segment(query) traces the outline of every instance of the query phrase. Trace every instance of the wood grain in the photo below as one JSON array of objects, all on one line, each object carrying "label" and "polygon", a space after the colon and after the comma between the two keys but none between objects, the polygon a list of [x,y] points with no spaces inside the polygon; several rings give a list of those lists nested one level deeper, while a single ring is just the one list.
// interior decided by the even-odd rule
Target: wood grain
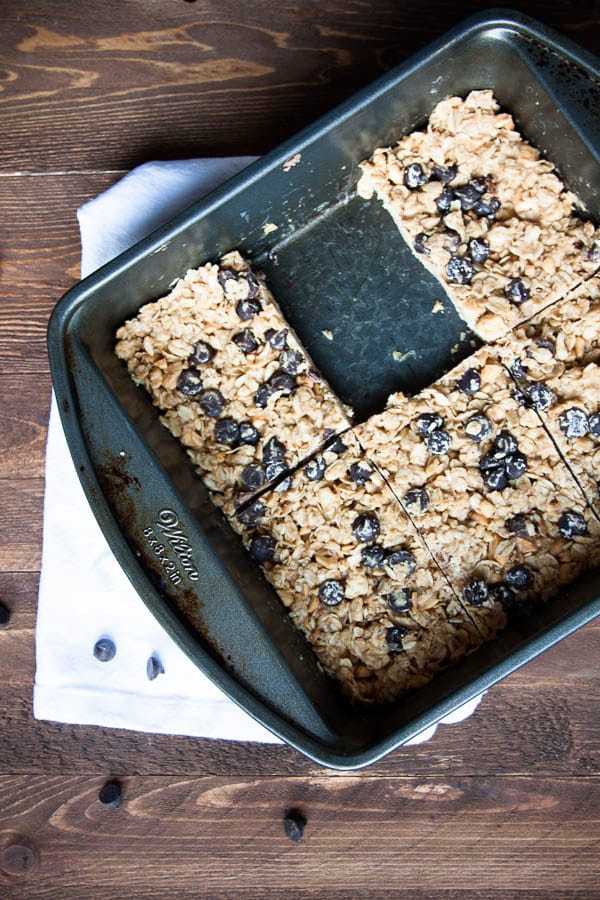
[{"label": "wood grain", "polygon": [[[14,834],[23,833],[39,851],[40,866],[16,885],[4,875],[6,889],[30,891],[32,896],[87,896],[99,886],[116,899],[133,896],[164,897],[232,896],[237,890],[245,897],[264,896],[271,891],[296,893],[296,885],[307,896],[379,896],[420,891],[422,896],[438,896],[441,882],[447,891],[494,891],[509,897],[519,890],[568,891],[595,892],[599,871],[598,853],[600,782],[593,778],[554,780],[529,777],[504,779],[501,785],[482,778],[372,778],[361,775],[351,777],[289,778],[124,778],[123,803],[118,811],[103,808],[96,798],[103,781],[97,778],[9,777],[0,779],[0,805],[5,809],[6,844]],[[293,845],[284,834],[282,821],[289,807],[300,807],[308,821],[301,841]]]}]

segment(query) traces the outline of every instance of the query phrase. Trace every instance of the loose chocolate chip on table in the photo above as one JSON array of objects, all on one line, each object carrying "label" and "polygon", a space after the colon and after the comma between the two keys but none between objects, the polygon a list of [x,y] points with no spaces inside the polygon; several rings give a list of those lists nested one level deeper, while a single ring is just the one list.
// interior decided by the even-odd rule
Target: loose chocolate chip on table
[{"label": "loose chocolate chip on table", "polygon": [[527,470],[527,458],[522,452],[516,452],[506,457],[504,469],[509,480],[516,480],[523,476]]},{"label": "loose chocolate chip on table", "polygon": [[304,471],[308,480],[311,481],[319,481],[323,479],[326,468],[326,463],[322,456],[318,456],[308,461],[304,467]]},{"label": "loose chocolate chip on table", "polygon": [[444,187],[440,194],[435,199],[436,206],[441,216],[445,215],[450,211],[452,202],[455,199],[453,190],[447,187]]},{"label": "loose chocolate chip on table", "polygon": [[592,435],[596,437],[600,437],[600,413],[595,413],[589,417],[589,430]]},{"label": "loose chocolate chip on table", "polygon": [[424,413],[419,416],[416,421],[416,425],[418,432],[422,435],[427,435],[443,427],[444,421],[442,417],[436,414],[428,413]]},{"label": "loose chocolate chip on table", "polygon": [[340,581],[333,579],[328,579],[319,585],[318,595],[321,602],[327,606],[338,606],[344,599],[344,586]]},{"label": "loose chocolate chip on table", "polygon": [[347,473],[351,481],[359,485],[364,485],[371,478],[373,471],[371,467],[365,462],[356,462],[349,467]]},{"label": "loose chocolate chip on table", "polygon": [[372,544],[361,549],[361,560],[364,566],[368,568],[375,568],[382,567],[387,554],[384,548],[377,544]]},{"label": "loose chocolate chip on table", "polygon": [[426,244],[428,237],[424,232],[420,232],[422,233],[417,234],[414,240],[414,248],[416,253],[423,255],[429,255],[430,251]]},{"label": "loose chocolate chip on table", "polygon": [[464,257],[452,256],[446,266],[446,276],[450,282],[461,285],[470,284],[475,274],[472,263]]},{"label": "loose chocolate chip on table", "polygon": [[403,498],[403,502],[405,506],[409,507],[411,514],[428,511],[430,503],[427,491],[423,488],[412,488],[407,491]]},{"label": "loose chocolate chip on table", "polygon": [[253,333],[250,329],[243,329],[243,330],[234,335],[232,339],[240,351],[247,355],[257,350],[259,344]]},{"label": "loose chocolate chip on table", "polygon": [[253,491],[257,490],[265,484],[265,471],[262,466],[250,464],[250,465],[245,466],[241,473],[241,479],[242,483],[248,490]]},{"label": "loose chocolate chip on table", "polygon": [[221,393],[215,389],[205,389],[198,396],[198,403],[200,407],[206,415],[213,418],[217,418],[223,410],[225,405],[225,400]]},{"label": "loose chocolate chip on table", "polygon": [[146,671],[148,680],[152,681],[156,679],[159,675],[164,674],[165,670],[163,665],[159,658],[153,655],[147,660]]},{"label": "loose chocolate chip on table", "polygon": [[245,525],[249,527],[255,527],[261,520],[264,516],[265,512],[265,505],[259,500],[253,500],[250,504],[237,514],[237,518]]},{"label": "loose chocolate chip on table", "polygon": [[452,164],[446,167],[435,165],[432,166],[432,178],[440,181],[445,184],[448,184],[456,178],[458,170],[456,165]]},{"label": "loose chocolate chip on table", "polygon": [[462,595],[464,600],[471,605],[479,607],[483,605],[489,594],[487,583],[479,579],[474,579],[463,588]]},{"label": "loose chocolate chip on table", "polygon": [[268,329],[265,333],[265,337],[273,348],[280,351],[286,349],[287,345],[287,338],[288,330],[284,329],[277,331],[273,329]]},{"label": "loose chocolate chip on table", "polygon": [[432,432],[426,436],[426,443],[430,452],[436,455],[441,455],[446,453],[449,451],[451,444],[451,439],[449,434],[445,431],[440,429]]},{"label": "loose chocolate chip on table", "polygon": [[238,424],[233,418],[224,418],[219,420],[215,423],[214,432],[214,437],[216,442],[232,447],[238,444],[240,436],[240,429]]},{"label": "loose chocolate chip on table", "polygon": [[99,792],[98,797],[99,800],[102,805],[111,809],[117,809],[121,806],[122,798],[122,791],[120,783],[115,780],[110,780],[103,785]]},{"label": "loose chocolate chip on table", "polygon": [[194,345],[192,353],[188,359],[188,362],[192,365],[202,365],[207,363],[214,357],[215,351],[212,347],[203,341],[199,341]]},{"label": "loose chocolate chip on table", "polygon": [[93,652],[96,659],[102,662],[107,662],[112,660],[116,654],[116,645],[111,639],[103,638],[98,640],[94,646]]},{"label": "loose chocolate chip on table", "polygon": [[286,835],[291,841],[296,842],[300,841],[307,823],[306,819],[302,813],[296,809],[291,809],[286,814],[284,820],[284,830]]},{"label": "loose chocolate chip on table", "polygon": [[388,593],[385,597],[389,607],[396,613],[404,613],[409,611],[412,607],[412,595],[413,591],[407,588],[400,588],[392,592]]},{"label": "loose chocolate chip on table", "polygon": [[429,180],[423,168],[419,163],[413,163],[406,167],[403,178],[404,185],[411,190],[415,190],[420,188]]},{"label": "loose chocolate chip on table", "polygon": [[579,408],[575,407],[571,407],[563,412],[559,417],[559,426],[567,438],[572,439],[583,437],[588,433],[590,426],[589,420],[587,414]]},{"label": "loose chocolate chip on table", "polygon": [[512,278],[504,289],[504,293],[508,300],[514,305],[518,306],[520,305],[530,298],[530,290],[520,278]]},{"label": "loose chocolate chip on table", "polygon": [[479,189],[479,186],[475,184],[472,181],[463,186],[455,187],[453,190],[454,198],[459,200],[462,210],[466,212],[474,208],[481,198],[483,191]]},{"label": "loose chocolate chip on table", "polygon": [[273,436],[266,441],[263,448],[263,460],[265,463],[283,460],[285,458],[286,450],[285,446],[277,437]]},{"label": "loose chocolate chip on table", "polygon": [[4,603],[0,602],[0,629],[6,626],[10,620],[11,614],[9,609]]},{"label": "loose chocolate chip on table", "polygon": [[566,510],[560,517],[558,521],[558,528],[561,535],[567,539],[572,539],[577,536],[581,536],[587,534],[587,525],[583,516],[578,512],[571,510]]},{"label": "loose chocolate chip on table", "polygon": [[387,553],[385,561],[385,567],[396,570],[401,569],[404,578],[408,578],[416,571],[416,560],[414,556],[410,551],[404,550],[394,550]]},{"label": "loose chocolate chip on table", "polygon": [[298,351],[291,349],[289,349],[282,352],[280,359],[280,366],[283,372],[293,376],[298,374],[305,361],[304,356]]},{"label": "loose chocolate chip on table", "polygon": [[294,377],[278,369],[268,380],[268,384],[271,395],[278,393],[283,396],[289,396],[297,389],[297,384]]},{"label": "loose chocolate chip on table", "polygon": [[239,425],[239,437],[240,443],[255,446],[258,442],[260,438],[260,435],[257,429],[250,422],[241,422]]},{"label": "loose chocolate chip on table", "polygon": [[489,244],[482,239],[473,238],[468,241],[467,252],[473,263],[480,264],[486,261],[490,254],[490,249]]},{"label": "loose chocolate chip on table", "polygon": [[537,530],[534,522],[522,513],[519,513],[505,520],[505,524],[509,533],[513,534],[520,537],[529,537],[534,536]]},{"label": "loose chocolate chip on table", "polygon": [[455,387],[462,392],[469,395],[474,395],[481,389],[481,378],[478,370],[469,367],[455,383]]},{"label": "loose chocolate chip on table", "polygon": [[535,410],[542,411],[549,409],[556,400],[555,394],[545,384],[536,382],[531,382],[523,391],[526,406]]},{"label": "loose chocolate chip on table", "polygon": [[380,533],[380,526],[378,518],[375,514],[370,514],[366,513],[358,516],[352,523],[352,530],[356,540],[360,542],[369,543],[376,540]]},{"label": "loose chocolate chip on table", "polygon": [[256,299],[243,299],[245,300],[240,300],[236,306],[236,312],[239,318],[244,321],[248,321],[255,317],[261,310],[261,303]]},{"label": "loose chocolate chip on table", "polygon": [[393,626],[388,628],[386,634],[386,640],[388,647],[389,654],[396,653],[401,653],[405,652],[402,640],[404,636],[408,633],[408,629],[403,626]]},{"label": "loose chocolate chip on table", "polygon": [[491,221],[494,221],[497,213],[500,208],[500,202],[495,198],[488,199],[490,200],[480,199],[472,209],[479,218],[486,218]]},{"label": "loose chocolate chip on table", "polygon": [[177,382],[177,390],[186,396],[194,396],[202,390],[202,383],[200,374],[195,368],[190,368],[182,371]]},{"label": "loose chocolate chip on table", "polygon": [[264,535],[258,535],[252,538],[250,545],[250,553],[254,560],[260,563],[272,560],[275,553],[275,539],[270,535],[266,534]]},{"label": "loose chocolate chip on table", "polygon": [[524,591],[532,587],[534,580],[533,572],[528,566],[522,565],[515,565],[509,569],[505,577],[506,583],[513,589],[519,591]]},{"label": "loose chocolate chip on table", "polygon": [[487,417],[483,415],[474,415],[469,419],[465,425],[465,432],[470,439],[477,443],[479,443],[487,439],[492,434],[492,427],[491,423]]}]

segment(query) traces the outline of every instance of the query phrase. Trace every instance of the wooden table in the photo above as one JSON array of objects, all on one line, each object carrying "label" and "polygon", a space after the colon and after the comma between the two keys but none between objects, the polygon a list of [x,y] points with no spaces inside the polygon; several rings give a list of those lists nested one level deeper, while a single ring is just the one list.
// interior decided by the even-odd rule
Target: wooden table
[{"label": "wooden table", "polygon": [[[399,751],[364,772],[340,775],[321,769],[288,748],[187,739],[33,721],[31,707],[37,584],[40,564],[45,439],[50,390],[44,331],[53,304],[79,276],[79,245],[75,209],[143,160],[264,152],[474,10],[491,4],[427,0],[401,3],[330,0],[291,3],[163,0],[124,0],[119,3],[59,0],[3,1],[0,79],[0,187],[2,208],[0,338],[0,596],[13,612],[9,625],[0,632],[0,897],[187,897],[212,896],[375,897],[404,892],[411,897],[514,897],[599,897],[600,624],[591,624],[491,690],[473,718],[458,726],[441,728],[428,745]],[[542,1],[519,4],[591,50],[600,51],[600,3]],[[292,806],[300,806],[308,821],[302,841],[293,844],[283,833],[283,815]],[[101,807],[97,792],[110,776],[122,779],[124,800],[118,811]]]}]

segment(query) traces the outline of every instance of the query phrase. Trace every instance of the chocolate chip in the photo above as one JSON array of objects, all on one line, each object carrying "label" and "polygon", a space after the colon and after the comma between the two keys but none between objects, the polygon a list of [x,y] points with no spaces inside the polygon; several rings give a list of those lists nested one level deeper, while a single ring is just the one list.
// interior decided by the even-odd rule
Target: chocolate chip
[{"label": "chocolate chip", "polygon": [[[283,474],[289,471],[288,466],[283,461],[277,460],[267,464],[265,470],[266,481],[271,482],[273,481]],[[287,490],[291,487],[291,478],[286,478],[274,489],[278,492],[283,492]]]},{"label": "chocolate chip", "polygon": [[593,241],[587,251],[585,255],[585,259],[590,262],[594,264],[600,264],[600,241]]},{"label": "chocolate chip", "polygon": [[388,652],[391,654],[401,653],[405,652],[402,639],[408,633],[408,629],[403,626],[392,626],[386,630],[386,640],[388,647]]},{"label": "chocolate chip", "polygon": [[214,437],[216,442],[232,447],[237,445],[239,441],[239,424],[233,419],[227,418],[217,420],[214,429]]},{"label": "chocolate chip", "polygon": [[484,263],[490,255],[490,248],[488,243],[482,239],[477,238],[473,238],[469,240],[467,247],[467,252],[473,263],[480,264]]},{"label": "chocolate chip", "polygon": [[239,425],[239,439],[240,443],[252,446],[256,446],[260,439],[260,433],[250,422],[241,422]]},{"label": "chocolate chip", "polygon": [[102,638],[97,641],[93,649],[93,653],[96,659],[101,662],[107,662],[112,660],[116,654],[116,645],[110,638]]},{"label": "chocolate chip", "polygon": [[502,582],[497,582],[489,585],[489,595],[490,599],[501,604],[506,611],[512,611],[515,607],[517,603],[515,595],[512,589]]},{"label": "chocolate chip", "polygon": [[345,599],[344,588],[343,584],[339,581],[334,579],[329,579],[321,583],[318,590],[318,595],[320,600],[324,605],[332,607],[340,604]]},{"label": "chocolate chip", "polygon": [[407,588],[399,588],[384,596],[391,610],[396,613],[407,613],[412,607],[412,590]]},{"label": "chocolate chip", "polygon": [[[347,446],[345,445],[340,437],[338,438],[329,445],[328,445],[326,449],[339,455],[343,453],[347,450]],[[332,433],[330,429],[326,429],[325,434],[325,439],[331,436]]]},{"label": "chocolate chip", "polygon": [[219,284],[224,291],[226,285],[229,280],[236,282],[237,281],[237,277],[236,273],[229,269],[221,268],[217,275],[217,279]]},{"label": "chocolate chip", "polygon": [[458,170],[456,165],[452,164],[446,167],[435,165],[432,166],[432,178],[440,181],[445,184],[448,184],[456,178]]},{"label": "chocolate chip", "polygon": [[403,504],[408,507],[412,515],[420,512],[424,512],[428,510],[430,505],[429,495],[424,488],[410,488],[403,497]]},{"label": "chocolate chip", "polygon": [[361,560],[364,566],[368,568],[375,568],[382,567],[387,554],[384,548],[377,544],[372,544],[361,549]]},{"label": "chocolate chip", "polygon": [[416,421],[416,427],[418,432],[422,435],[427,435],[443,427],[444,421],[442,417],[436,414],[428,413],[424,413],[419,416]]},{"label": "chocolate chip", "polygon": [[474,208],[480,200],[482,191],[472,181],[463,186],[455,187],[453,190],[454,198],[459,200],[462,210],[466,212]]},{"label": "chocolate chip", "polygon": [[556,352],[555,343],[549,339],[541,338],[534,341],[539,348],[548,350],[550,354],[554,357]]},{"label": "chocolate chip", "polygon": [[497,458],[505,458],[508,454],[512,454],[518,450],[518,442],[510,432],[503,430],[499,434],[495,440],[493,449]]},{"label": "chocolate chip", "polygon": [[419,163],[413,163],[406,167],[404,172],[403,181],[404,185],[411,190],[415,190],[420,188],[429,180],[423,168]]},{"label": "chocolate chip", "polygon": [[444,216],[450,211],[452,202],[455,199],[453,190],[445,186],[440,193],[435,199],[436,206],[440,215]]},{"label": "chocolate chip", "polygon": [[356,462],[349,467],[347,473],[351,480],[358,485],[364,485],[371,478],[373,471],[371,467],[365,462]]},{"label": "chocolate chip", "polygon": [[464,257],[452,256],[446,266],[446,275],[449,281],[456,284],[465,285],[469,285],[474,277],[474,270],[471,262]]},{"label": "chocolate chip", "polygon": [[255,317],[261,310],[261,303],[256,299],[245,299],[239,301],[236,306],[236,312],[239,318],[244,321],[248,321]]},{"label": "chocolate chip", "polygon": [[268,329],[265,333],[265,337],[273,348],[279,351],[281,351],[287,348],[287,338],[288,330],[284,329],[277,331],[273,329]]},{"label": "chocolate chip", "polygon": [[544,411],[550,408],[556,400],[556,396],[544,383],[536,382],[530,382],[523,390],[525,405],[530,408],[539,411]]},{"label": "chocolate chip", "polygon": [[257,350],[259,346],[259,344],[253,333],[250,329],[244,329],[231,338],[240,351],[247,355]]},{"label": "chocolate chip", "polygon": [[[527,376],[527,371],[520,359],[515,359],[510,368],[512,375],[517,379],[524,380]],[[526,405],[527,401],[525,396],[519,391],[520,395],[517,401],[522,405]]]},{"label": "chocolate chip", "polygon": [[525,591],[534,585],[534,576],[532,571],[528,566],[522,565],[515,565],[506,573],[505,580],[508,585],[513,589],[519,591]]},{"label": "chocolate chip", "polygon": [[308,480],[311,481],[319,481],[323,479],[326,469],[326,464],[324,459],[322,456],[318,456],[308,461],[304,467],[304,471]]},{"label": "chocolate chip", "polygon": [[271,396],[271,392],[270,387],[265,383],[261,383],[258,387],[255,393],[254,398],[254,404],[259,408],[265,408]]},{"label": "chocolate chip", "polygon": [[198,396],[198,404],[206,415],[210,417],[217,418],[221,413],[225,406],[225,400],[219,391],[215,389],[205,389]]},{"label": "chocolate chip", "polygon": [[291,841],[296,842],[300,841],[307,823],[305,817],[297,809],[292,809],[286,813],[284,820],[284,830],[286,835]]},{"label": "chocolate chip", "polygon": [[481,389],[481,378],[478,370],[469,367],[455,383],[455,387],[462,392],[469,395],[474,395]]},{"label": "chocolate chip", "polygon": [[273,436],[266,441],[263,448],[263,460],[265,463],[284,460],[286,453],[286,449],[284,445],[277,437]]},{"label": "chocolate chip", "polygon": [[492,426],[488,418],[483,415],[474,415],[469,419],[465,425],[465,432],[468,437],[475,442],[479,443],[487,439],[492,434]]},{"label": "chocolate chip", "polygon": [[449,451],[451,444],[451,439],[449,434],[443,430],[436,430],[426,436],[426,443],[430,452],[436,455],[441,455],[446,453]]},{"label": "chocolate chip", "polygon": [[243,485],[250,491],[255,491],[261,488],[265,483],[265,471],[263,467],[258,465],[252,464],[245,466],[241,473],[241,480]]},{"label": "chocolate chip", "polygon": [[375,541],[380,533],[380,524],[377,516],[373,514],[361,514],[352,522],[352,531],[357,541],[365,543]]},{"label": "chocolate chip", "polygon": [[253,527],[257,526],[265,515],[265,505],[259,500],[255,500],[250,503],[244,509],[237,513],[237,517],[242,523],[248,527]]},{"label": "chocolate chip", "polygon": [[253,559],[260,563],[271,561],[274,557],[276,544],[274,538],[268,534],[263,535],[258,535],[252,538],[250,545],[250,553]]},{"label": "chocolate chip", "polygon": [[517,452],[506,457],[504,469],[509,480],[517,480],[524,475],[528,468],[526,456],[522,452]]},{"label": "chocolate chip", "polygon": [[192,353],[188,359],[188,362],[192,365],[202,365],[211,361],[215,354],[215,350],[206,343],[201,340],[194,345]]},{"label": "chocolate chip", "polygon": [[506,529],[511,533],[519,537],[530,537],[536,534],[536,528],[534,522],[521,513],[519,513],[505,520]]},{"label": "chocolate chip", "polygon": [[249,271],[245,271],[237,273],[231,270],[225,269],[221,269],[217,275],[217,279],[227,297],[242,297],[242,301],[251,300],[257,296],[259,292],[259,285],[257,280],[253,273]]},{"label": "chocolate chip", "polygon": [[99,792],[98,797],[99,800],[102,805],[108,808],[116,810],[120,808],[122,801],[122,791],[120,783],[115,780],[110,780],[103,785]]},{"label": "chocolate chip", "polygon": [[558,521],[558,528],[561,535],[566,539],[570,540],[577,536],[581,536],[587,534],[587,525],[583,516],[578,512],[571,510],[566,510],[560,517]]},{"label": "chocolate chip", "polygon": [[600,413],[595,413],[589,417],[588,423],[590,433],[595,437],[600,437]]},{"label": "chocolate chip", "polygon": [[194,396],[202,390],[202,383],[200,374],[195,368],[190,368],[182,371],[177,382],[177,390],[186,396]]},{"label": "chocolate chip", "polygon": [[11,617],[11,613],[8,607],[4,603],[0,602],[0,628],[4,628],[9,622]]},{"label": "chocolate chip", "polygon": [[278,369],[268,380],[268,384],[271,395],[278,394],[282,396],[290,396],[297,388],[297,384],[294,377]]},{"label": "chocolate chip", "polygon": [[303,354],[295,350],[289,349],[282,352],[279,362],[282,371],[289,375],[294,376],[298,374],[305,362]]},{"label": "chocolate chip", "polygon": [[486,178],[482,177],[476,176],[469,181],[469,185],[473,187],[479,194],[485,193],[488,188],[488,182]]},{"label": "chocolate chip", "polygon": [[587,415],[584,411],[576,407],[571,407],[563,412],[559,417],[559,426],[567,438],[572,439],[583,437],[588,433],[590,425]]},{"label": "chocolate chip", "polygon": [[147,661],[146,668],[146,672],[148,680],[152,681],[156,679],[159,675],[164,674],[165,670],[163,665],[159,658],[155,656],[150,656]]},{"label": "chocolate chip", "polygon": [[463,588],[462,595],[464,600],[471,605],[478,607],[482,606],[488,597],[488,587],[486,583],[479,579],[474,579]]},{"label": "chocolate chip", "polygon": [[491,221],[495,221],[497,213],[500,208],[500,203],[495,197],[488,200],[480,199],[472,209],[479,218],[486,218]]},{"label": "chocolate chip", "polygon": [[513,278],[504,289],[504,294],[513,305],[519,306],[530,298],[530,290],[520,278]]},{"label": "chocolate chip", "polygon": [[398,575],[397,570],[402,570],[402,576],[407,579],[416,571],[416,560],[413,554],[408,550],[401,550],[388,551],[385,561],[386,568],[392,568]]},{"label": "chocolate chip", "polygon": [[508,478],[506,472],[502,466],[501,468],[489,469],[482,472],[482,476],[485,486],[491,491],[502,491],[508,484]]},{"label": "chocolate chip", "polygon": [[426,244],[428,239],[428,235],[423,232],[417,234],[414,240],[414,248],[416,253],[423,255],[429,255],[430,251]]},{"label": "chocolate chip", "polygon": [[455,255],[459,248],[461,243],[460,235],[454,229],[446,228],[444,232],[444,239],[443,248],[452,255]]}]

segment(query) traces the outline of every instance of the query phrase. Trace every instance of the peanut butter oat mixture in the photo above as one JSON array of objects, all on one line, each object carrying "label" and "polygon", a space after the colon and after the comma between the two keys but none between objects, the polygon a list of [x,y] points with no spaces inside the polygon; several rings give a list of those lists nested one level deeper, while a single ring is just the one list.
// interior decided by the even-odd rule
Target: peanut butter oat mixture
[{"label": "peanut butter oat mixture", "polygon": [[116,352],[161,412],[161,421],[186,448],[205,483],[327,670],[353,700],[387,702],[428,682],[438,670],[477,648],[534,602],[544,600],[600,560],[600,275],[600,242],[596,228],[573,213],[577,202],[545,159],[517,133],[511,116],[501,113],[490,90],[438,103],[425,130],[405,136],[394,148],[380,148],[363,164],[359,192],[366,197],[376,192],[421,260],[439,279],[462,316],[489,343],[417,396],[391,395],[384,411],[351,430],[350,415],[312,364],[265,285],[236,251],[186,274],[166,297],[145,306],[117,332]]}]

